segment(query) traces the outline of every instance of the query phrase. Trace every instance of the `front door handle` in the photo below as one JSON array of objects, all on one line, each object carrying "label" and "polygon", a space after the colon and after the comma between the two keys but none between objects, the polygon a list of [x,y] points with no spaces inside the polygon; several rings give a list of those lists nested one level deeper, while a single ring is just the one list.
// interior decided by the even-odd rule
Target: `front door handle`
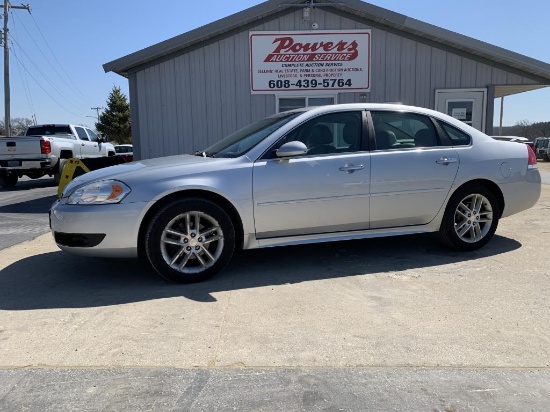
[{"label": "front door handle", "polygon": [[442,157],[435,162],[438,164],[444,165],[446,166],[450,164],[451,163],[455,163],[459,160],[457,158],[447,157]]},{"label": "front door handle", "polygon": [[362,165],[355,165],[350,163],[346,163],[345,165],[340,167],[339,170],[345,172],[349,174],[353,173],[356,171],[364,169],[364,166]]}]

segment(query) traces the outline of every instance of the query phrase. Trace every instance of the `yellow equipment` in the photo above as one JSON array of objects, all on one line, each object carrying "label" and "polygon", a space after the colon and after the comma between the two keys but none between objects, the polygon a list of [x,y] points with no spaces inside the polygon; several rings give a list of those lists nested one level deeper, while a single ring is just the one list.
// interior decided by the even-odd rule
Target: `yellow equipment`
[{"label": "yellow equipment", "polygon": [[62,171],[57,193],[58,197],[61,197],[63,190],[67,185],[71,181],[75,178],[91,171],[124,163],[127,163],[122,157],[117,155],[117,156],[102,157],[81,159],[72,158],[68,159],[64,166]]}]

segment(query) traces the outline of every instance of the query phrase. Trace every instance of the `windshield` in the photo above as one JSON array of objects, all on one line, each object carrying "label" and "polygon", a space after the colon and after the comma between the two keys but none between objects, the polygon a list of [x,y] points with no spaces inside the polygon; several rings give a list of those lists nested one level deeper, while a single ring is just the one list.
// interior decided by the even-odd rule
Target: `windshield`
[{"label": "windshield", "polygon": [[197,153],[206,156],[229,158],[239,157],[247,152],[279,128],[301,114],[302,112],[288,112],[272,116],[253,123],[237,131],[211,146],[202,152]]}]

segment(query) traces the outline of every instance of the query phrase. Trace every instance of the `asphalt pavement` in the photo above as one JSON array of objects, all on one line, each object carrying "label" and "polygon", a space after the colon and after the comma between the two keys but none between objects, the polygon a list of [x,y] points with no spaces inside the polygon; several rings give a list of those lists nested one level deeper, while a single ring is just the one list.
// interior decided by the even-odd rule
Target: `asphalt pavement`
[{"label": "asphalt pavement", "polygon": [[57,188],[53,178],[47,177],[33,180],[25,177],[22,177],[14,188],[4,188],[0,187],[0,250],[16,245],[22,242],[30,240],[42,234],[49,232],[49,225],[47,213],[50,207],[57,197]]}]

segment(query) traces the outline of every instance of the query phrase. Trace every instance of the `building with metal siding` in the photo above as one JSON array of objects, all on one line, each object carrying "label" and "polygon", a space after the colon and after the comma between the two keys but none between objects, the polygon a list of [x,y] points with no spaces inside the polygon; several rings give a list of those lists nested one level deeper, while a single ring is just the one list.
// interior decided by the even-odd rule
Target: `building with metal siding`
[{"label": "building with metal siding", "polygon": [[495,98],[550,86],[550,65],[527,57],[390,11],[359,0],[317,0],[308,20],[304,19],[303,9],[313,0],[270,0],[210,24],[105,64],[105,72],[113,71],[129,79],[134,155],[138,159],[192,152],[203,149],[246,124],[278,111],[281,93],[255,94],[251,93],[250,32],[310,32],[313,21],[318,24],[317,30],[347,31],[352,30],[370,30],[370,74],[372,81],[368,92],[337,91],[334,95],[337,103],[366,102],[394,102],[450,111],[450,102],[479,96],[479,124],[473,125],[491,135],[494,103]]}]

